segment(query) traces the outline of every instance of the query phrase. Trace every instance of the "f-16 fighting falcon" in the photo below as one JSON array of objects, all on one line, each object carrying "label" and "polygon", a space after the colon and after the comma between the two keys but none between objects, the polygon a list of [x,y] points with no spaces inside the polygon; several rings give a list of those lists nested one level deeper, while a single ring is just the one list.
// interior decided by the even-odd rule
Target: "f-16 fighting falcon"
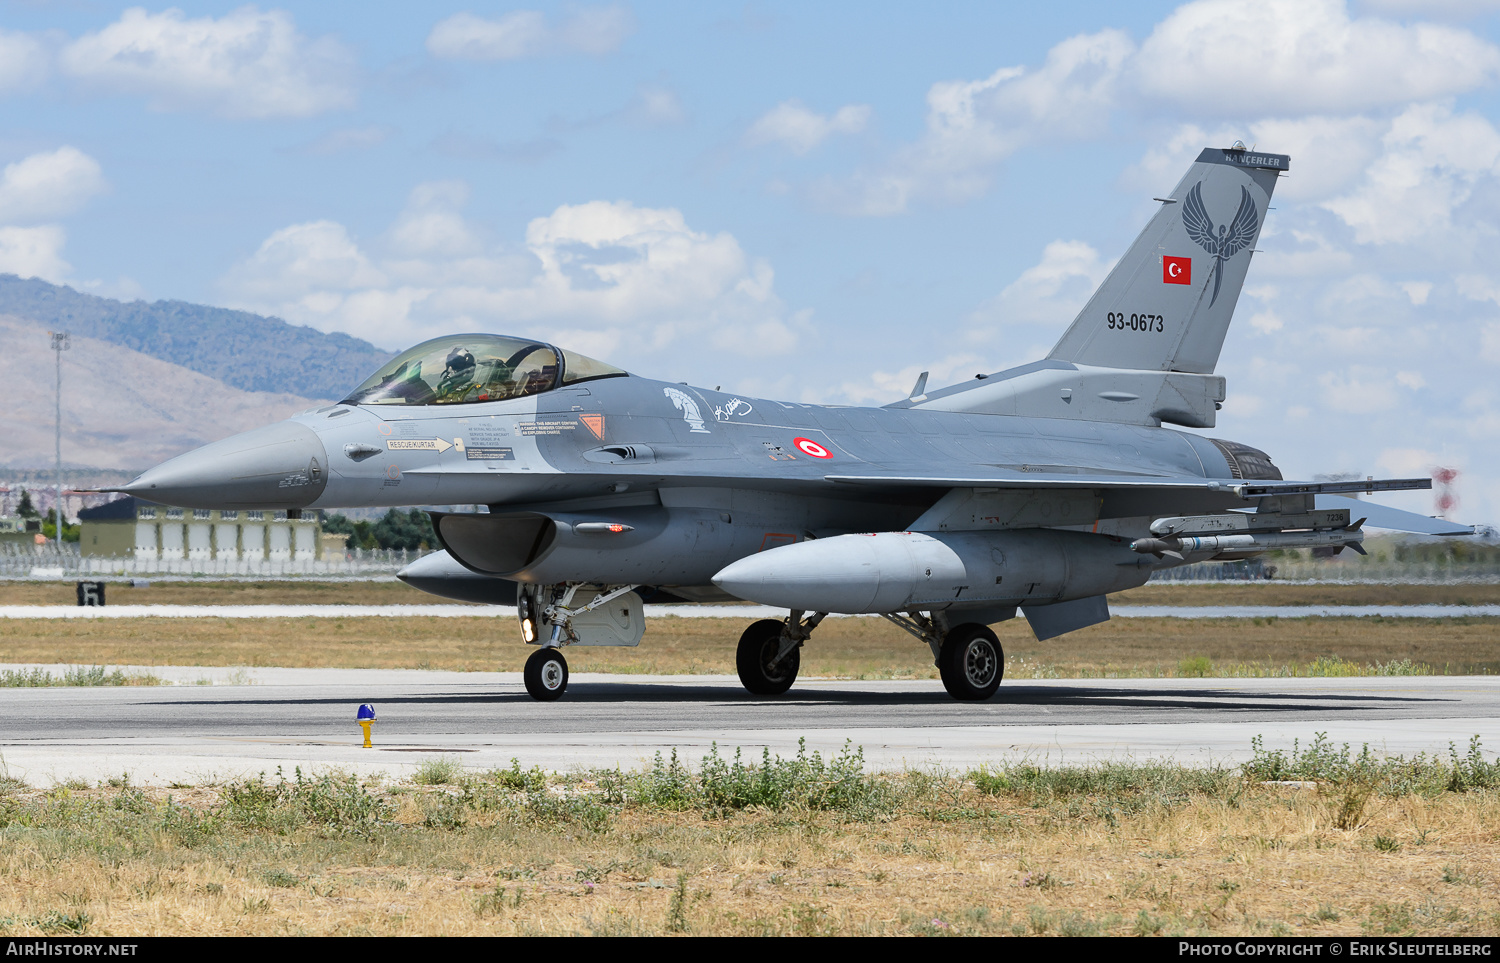
[{"label": "f-16 fighting falcon", "polygon": [[932,391],[923,373],[907,398],[877,409],[776,402],[650,380],[544,341],[492,334],[459,334],[427,341],[397,356],[336,404],[205,446],[147,471],[121,490],[157,502],[189,508],[287,509],[476,504],[477,513],[431,511],[442,548],[399,573],[410,585],[442,597],[516,605],[523,642],[537,647],[524,667],[527,690],[538,700],[557,700],[568,686],[567,645],[637,646],[644,634],[643,603],[745,600],[786,610],[787,617],[751,623],[739,641],[736,670],[748,691],[767,697],[788,691],[820,623],[832,613],[882,615],[929,645],[947,692],[960,701],[989,699],[1003,679],[1004,652],[990,625],[1024,614],[1039,641],[1108,620],[1107,594],[1143,585],[1154,571],[1198,561],[1244,559],[1279,547],[1360,547],[1364,525],[1443,536],[1472,530],[1339,494],[1431,487],[1428,478],[1325,483],[1286,480],[1264,451],[1167,426],[1212,429],[1227,386],[1214,371],[1278,177],[1289,168],[1289,156],[1250,151],[1240,144],[1203,151],[1045,359]]}]

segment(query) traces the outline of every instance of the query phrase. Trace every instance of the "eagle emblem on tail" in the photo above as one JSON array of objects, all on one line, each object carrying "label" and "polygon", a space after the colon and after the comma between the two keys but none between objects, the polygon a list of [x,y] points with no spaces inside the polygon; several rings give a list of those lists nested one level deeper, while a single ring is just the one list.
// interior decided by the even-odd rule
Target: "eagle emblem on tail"
[{"label": "eagle emblem on tail", "polygon": [[1201,194],[1201,181],[1189,191],[1182,210],[1183,225],[1190,238],[1206,250],[1214,259],[1214,289],[1210,307],[1216,301],[1222,280],[1222,269],[1225,261],[1251,244],[1258,229],[1258,216],[1255,204],[1246,187],[1241,186],[1242,198],[1233,220],[1229,224],[1216,227],[1206,210]]}]

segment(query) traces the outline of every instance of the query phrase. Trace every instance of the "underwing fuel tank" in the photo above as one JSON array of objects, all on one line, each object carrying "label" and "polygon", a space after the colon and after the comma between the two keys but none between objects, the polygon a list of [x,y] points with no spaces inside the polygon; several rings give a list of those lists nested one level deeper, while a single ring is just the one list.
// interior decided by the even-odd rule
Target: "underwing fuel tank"
[{"label": "underwing fuel tank", "polygon": [[737,598],[786,609],[847,614],[876,614],[900,611],[1043,604],[1095,596],[1139,586],[1148,579],[1153,565],[1120,539],[1087,533],[1051,530],[1019,530],[1002,532],[939,533],[891,532],[839,536],[780,547],[743,558],[720,570],[712,582]]}]

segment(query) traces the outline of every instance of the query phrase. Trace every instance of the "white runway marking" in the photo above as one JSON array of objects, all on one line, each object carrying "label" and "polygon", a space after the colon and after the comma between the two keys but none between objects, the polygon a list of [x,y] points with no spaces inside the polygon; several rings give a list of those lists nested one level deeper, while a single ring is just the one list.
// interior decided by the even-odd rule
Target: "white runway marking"
[{"label": "white runway marking", "polygon": [[[392,617],[415,618],[516,618],[514,606],[429,605],[112,605],[101,607],[30,605],[0,606],[0,618],[12,619],[183,618],[220,618],[231,619]],[[1421,618],[1500,617],[1500,605],[1327,605],[1319,606],[1120,606],[1110,609],[1114,618],[1180,618],[1184,619],[1247,618],[1370,617]],[[766,606],[744,605],[646,605],[645,612],[648,617],[759,619],[784,617],[786,611]]]}]

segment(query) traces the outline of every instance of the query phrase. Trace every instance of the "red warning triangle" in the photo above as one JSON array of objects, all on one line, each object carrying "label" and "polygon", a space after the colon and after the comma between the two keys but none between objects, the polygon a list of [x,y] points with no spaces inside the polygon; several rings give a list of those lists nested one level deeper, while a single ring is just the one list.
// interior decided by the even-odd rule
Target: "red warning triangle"
[{"label": "red warning triangle", "polygon": [[598,439],[603,440],[605,431],[604,418],[603,414],[580,414],[578,418]]}]

